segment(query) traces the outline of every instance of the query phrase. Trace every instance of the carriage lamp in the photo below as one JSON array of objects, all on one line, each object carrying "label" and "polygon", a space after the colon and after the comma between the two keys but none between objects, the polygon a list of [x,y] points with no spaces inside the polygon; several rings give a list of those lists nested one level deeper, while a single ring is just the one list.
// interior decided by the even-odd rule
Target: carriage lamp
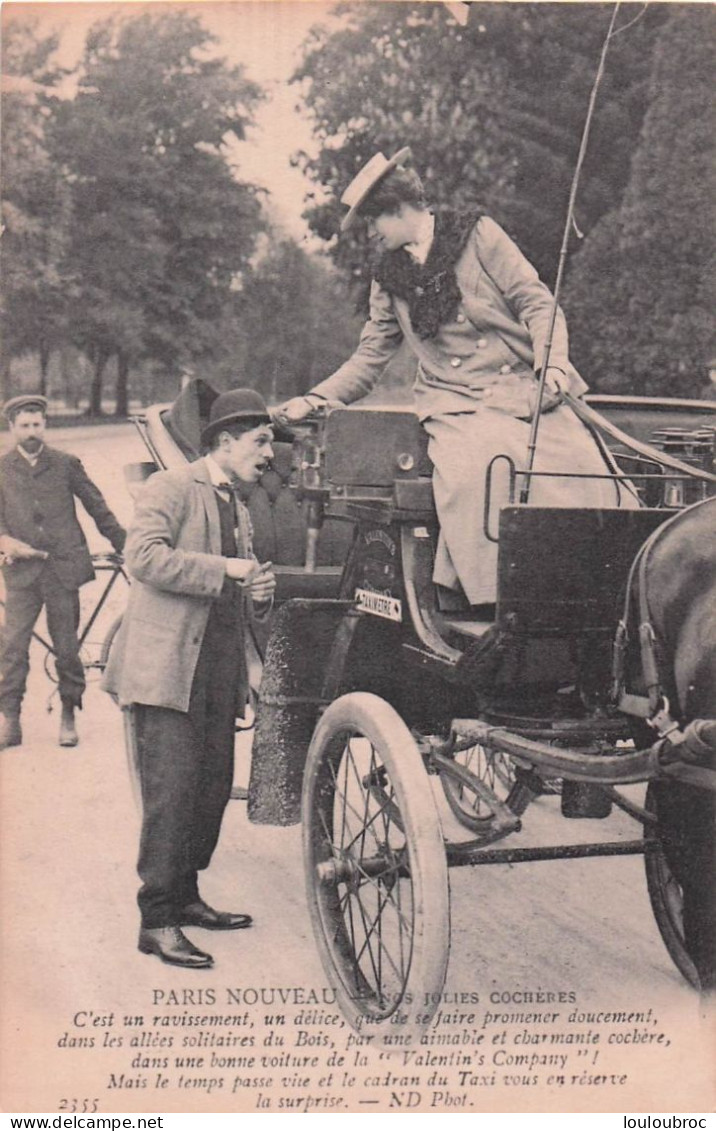
[{"label": "carriage lamp", "polygon": [[[716,430],[710,427],[693,430],[678,428],[659,429],[653,432],[650,439],[654,446],[678,458],[684,462],[707,471],[713,470],[716,447]],[[679,508],[707,497],[711,492],[708,484],[697,481],[686,480],[683,475],[677,477],[665,476],[663,491],[663,504],[667,507]]]},{"label": "carriage lamp", "polygon": [[684,498],[683,481],[668,479],[664,486],[664,505],[668,508],[680,508],[684,506]]}]

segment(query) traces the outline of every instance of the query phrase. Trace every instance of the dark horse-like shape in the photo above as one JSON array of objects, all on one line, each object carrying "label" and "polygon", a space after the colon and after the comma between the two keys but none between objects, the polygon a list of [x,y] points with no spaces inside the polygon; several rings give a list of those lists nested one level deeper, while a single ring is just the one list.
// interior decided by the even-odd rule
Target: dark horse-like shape
[{"label": "dark horse-like shape", "polygon": [[[680,753],[694,764],[716,770],[716,497],[685,509],[664,525],[647,545],[636,596],[641,602],[641,620],[646,612],[654,631],[659,682],[669,701],[671,714],[688,736]],[[676,778],[655,781],[650,790],[666,861],[683,894],[683,933],[685,948],[697,971],[702,990],[713,990],[716,986],[716,858],[714,852],[714,820],[716,809],[716,792]],[[643,655],[639,661],[643,672]]]}]

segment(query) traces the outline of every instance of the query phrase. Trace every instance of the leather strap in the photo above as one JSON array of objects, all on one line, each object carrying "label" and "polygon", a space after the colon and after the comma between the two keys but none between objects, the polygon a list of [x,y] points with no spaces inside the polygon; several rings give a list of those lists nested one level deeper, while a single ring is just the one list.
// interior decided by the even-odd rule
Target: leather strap
[{"label": "leather strap", "polygon": [[[664,694],[659,670],[656,633],[651,622],[647,586],[647,564],[654,546],[667,530],[678,524],[686,512],[682,510],[673,515],[654,531],[640,549],[631,565],[626,587],[622,618],[619,623],[615,640],[613,658],[613,696],[621,710],[628,714],[645,719],[663,737],[668,737],[673,747],[682,742],[685,736],[671,715],[668,699]],[[628,623],[634,584],[638,573],[639,640],[642,671],[649,696],[638,696],[624,691],[624,674],[626,650],[629,637]],[[696,507],[704,505],[710,500],[702,500]]]},{"label": "leather strap", "polygon": [[630,450],[657,464],[694,479],[710,483],[716,483],[716,475],[686,463],[648,444],[638,440],[623,431],[601,414],[597,412],[582,400],[563,392],[561,398],[584,423],[618,441]]}]

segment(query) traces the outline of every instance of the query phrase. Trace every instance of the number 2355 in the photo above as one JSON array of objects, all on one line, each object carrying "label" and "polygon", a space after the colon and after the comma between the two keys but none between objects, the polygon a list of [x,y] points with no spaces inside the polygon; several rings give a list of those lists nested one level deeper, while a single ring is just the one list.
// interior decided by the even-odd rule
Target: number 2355
[{"label": "number 2355", "polygon": [[83,1099],[60,1099],[58,1107],[58,1111],[66,1111],[74,1113],[81,1113],[98,1112],[98,1098],[91,1099],[85,1098]]}]

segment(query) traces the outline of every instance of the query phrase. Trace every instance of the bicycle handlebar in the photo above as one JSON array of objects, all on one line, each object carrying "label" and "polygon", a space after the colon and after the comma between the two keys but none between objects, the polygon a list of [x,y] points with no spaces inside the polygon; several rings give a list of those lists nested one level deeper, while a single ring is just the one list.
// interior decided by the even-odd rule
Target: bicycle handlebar
[{"label": "bicycle handlebar", "polygon": [[93,565],[97,568],[114,569],[118,569],[122,567],[124,563],[124,558],[119,552],[100,552],[91,554],[91,558]]}]

